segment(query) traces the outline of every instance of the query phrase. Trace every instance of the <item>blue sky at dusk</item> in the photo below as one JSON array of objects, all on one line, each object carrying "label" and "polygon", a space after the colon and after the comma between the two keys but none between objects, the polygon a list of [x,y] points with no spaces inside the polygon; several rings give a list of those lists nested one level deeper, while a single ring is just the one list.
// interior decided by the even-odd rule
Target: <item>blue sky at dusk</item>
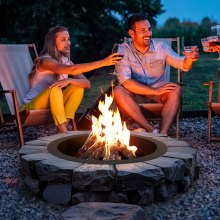
[{"label": "blue sky at dusk", "polygon": [[163,24],[168,18],[172,17],[176,17],[181,21],[185,20],[186,21],[190,21],[201,22],[202,19],[207,16],[209,17],[220,24],[220,0],[161,0],[162,6],[163,4],[163,9],[167,11],[166,12],[158,16],[156,20],[158,25],[163,25]]}]

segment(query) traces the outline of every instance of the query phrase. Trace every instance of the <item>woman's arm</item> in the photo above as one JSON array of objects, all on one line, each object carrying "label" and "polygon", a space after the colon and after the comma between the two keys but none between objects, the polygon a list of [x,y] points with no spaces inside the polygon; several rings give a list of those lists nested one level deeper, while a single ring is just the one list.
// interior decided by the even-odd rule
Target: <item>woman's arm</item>
[{"label": "woman's arm", "polygon": [[64,74],[77,75],[85,72],[92,71],[92,70],[106,66],[108,66],[115,65],[120,59],[121,61],[121,57],[117,56],[118,54],[119,53],[115,53],[101,60],[88,63],[79,64],[67,65],[61,63],[54,59],[49,57],[45,57],[42,59],[40,61],[37,67],[39,71],[44,71],[49,70],[53,72],[54,73],[60,74]]}]

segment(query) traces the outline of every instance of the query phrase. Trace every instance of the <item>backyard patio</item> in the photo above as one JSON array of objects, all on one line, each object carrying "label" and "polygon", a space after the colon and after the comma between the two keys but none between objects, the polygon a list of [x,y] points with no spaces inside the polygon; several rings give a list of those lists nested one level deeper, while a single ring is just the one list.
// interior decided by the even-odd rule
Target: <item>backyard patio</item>
[{"label": "backyard patio", "polygon": [[[210,144],[206,144],[207,127],[206,129],[207,119],[202,117],[198,117],[194,118],[189,118],[181,119],[180,124],[180,139],[187,142],[198,151],[200,158],[200,165],[201,167],[199,180],[195,182],[188,192],[175,195],[170,198],[166,201],[154,203],[150,205],[142,207],[147,215],[149,219],[219,219],[220,213],[219,207],[220,203],[220,143],[214,142]],[[28,193],[20,177],[19,169],[20,168],[18,137],[15,133],[10,133],[1,135],[0,142],[0,160],[1,164],[0,185],[0,205],[0,218],[9,219],[64,219],[61,214],[70,207],[62,205],[55,205],[47,203],[40,199]],[[33,140],[37,138],[55,134],[57,129],[52,125],[29,128],[24,131],[26,141]],[[220,125],[220,120],[215,117],[213,126],[218,129]]]}]

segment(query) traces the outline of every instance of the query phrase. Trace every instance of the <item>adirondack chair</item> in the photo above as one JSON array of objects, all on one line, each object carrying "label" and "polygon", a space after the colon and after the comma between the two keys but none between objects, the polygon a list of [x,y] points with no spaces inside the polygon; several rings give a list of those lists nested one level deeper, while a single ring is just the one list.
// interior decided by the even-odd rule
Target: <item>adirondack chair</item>
[{"label": "adirondack chair", "polygon": [[[112,93],[112,87],[114,87],[117,83],[117,79],[109,88],[100,95],[80,118],[78,122],[77,123],[79,127],[81,126],[83,127],[88,126],[86,127],[90,129],[89,124],[91,124],[91,116],[93,115],[97,116],[99,114],[98,105],[99,101],[103,101],[105,97],[105,94],[109,94],[108,95]],[[144,115],[150,120],[156,120],[161,119],[160,117],[163,106],[163,104],[157,103],[146,103],[148,104],[143,103],[139,105],[144,109]],[[180,54],[180,41],[179,37],[175,38],[153,38],[154,40],[163,41],[167,43],[168,45],[173,46],[173,44],[177,44],[176,45],[175,49],[178,54]],[[176,137],[178,140],[179,134],[179,119],[181,110],[181,108],[176,117]],[[180,69],[177,69],[177,80],[176,82],[181,85],[182,85],[182,78],[181,74]],[[166,72],[167,78],[169,81],[170,77],[170,67],[168,64],[166,67]],[[125,37],[125,41],[127,40]],[[181,102],[182,104],[182,99]]]},{"label": "adirondack chair", "polygon": [[[218,136],[214,136],[212,133],[212,115],[220,116],[220,68],[218,68],[218,81],[212,81],[204,83],[204,85],[209,86],[208,99],[208,127],[207,142],[209,143],[212,141],[220,141],[220,137]],[[214,93],[214,87],[217,87],[217,101]]]},{"label": "adirondack chair", "polygon": [[[24,140],[22,127],[36,126],[52,122],[52,118],[49,109],[33,110],[19,112],[19,108],[22,103],[23,98],[28,89],[28,74],[30,73],[33,64],[32,57],[35,58],[38,56],[36,48],[34,44],[0,44],[0,82],[3,90],[0,93],[1,94],[5,94],[7,103],[9,107],[10,112],[12,116],[12,123],[7,121],[3,116],[2,111],[0,107],[0,126],[5,127],[14,123],[15,127],[19,135],[20,143],[22,145],[24,144]],[[4,133],[6,130],[3,129]]]}]

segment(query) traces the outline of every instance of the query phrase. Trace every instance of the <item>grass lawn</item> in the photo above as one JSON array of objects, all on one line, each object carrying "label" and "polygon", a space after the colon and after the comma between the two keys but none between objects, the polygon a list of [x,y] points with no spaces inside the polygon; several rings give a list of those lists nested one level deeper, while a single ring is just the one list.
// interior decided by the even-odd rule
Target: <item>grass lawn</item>
[{"label": "grass lawn", "polygon": [[[210,53],[205,55],[201,55],[197,62],[195,62],[193,68],[189,72],[183,73],[183,83],[185,84],[183,88],[183,110],[207,110],[208,87],[203,85],[203,83],[212,80],[214,81],[217,80],[217,68],[220,68],[220,60],[217,60],[217,54]],[[90,79],[91,85],[91,89],[85,91],[85,95],[82,103],[79,109],[79,112],[84,112],[88,106],[90,106],[97,98],[101,93],[101,89],[104,89],[111,85],[111,81],[114,79],[114,75],[109,74],[109,72],[113,72],[113,68],[111,69],[103,68],[96,72]],[[176,82],[176,70],[171,67],[171,81]]]},{"label": "grass lawn", "polygon": [[[217,60],[217,54],[212,53],[208,53],[205,55],[201,55],[197,62],[195,62],[193,68],[188,72],[183,74],[183,83],[185,84],[183,87],[183,110],[207,110],[208,87],[203,85],[203,83],[212,80],[214,81],[217,80],[217,68],[220,68],[220,60]],[[101,90],[105,90],[111,83],[115,78],[115,76],[111,74],[114,70],[113,66],[112,68],[104,68],[100,69],[94,73],[92,77],[89,78],[91,82],[91,89],[85,90],[85,95],[83,100],[77,112],[85,112],[88,107],[98,98],[101,93]],[[171,81],[176,82],[176,70],[171,67]],[[7,108],[4,101],[0,104],[7,113]],[[4,100],[1,96],[0,101]],[[90,73],[87,73],[88,77]]]}]

